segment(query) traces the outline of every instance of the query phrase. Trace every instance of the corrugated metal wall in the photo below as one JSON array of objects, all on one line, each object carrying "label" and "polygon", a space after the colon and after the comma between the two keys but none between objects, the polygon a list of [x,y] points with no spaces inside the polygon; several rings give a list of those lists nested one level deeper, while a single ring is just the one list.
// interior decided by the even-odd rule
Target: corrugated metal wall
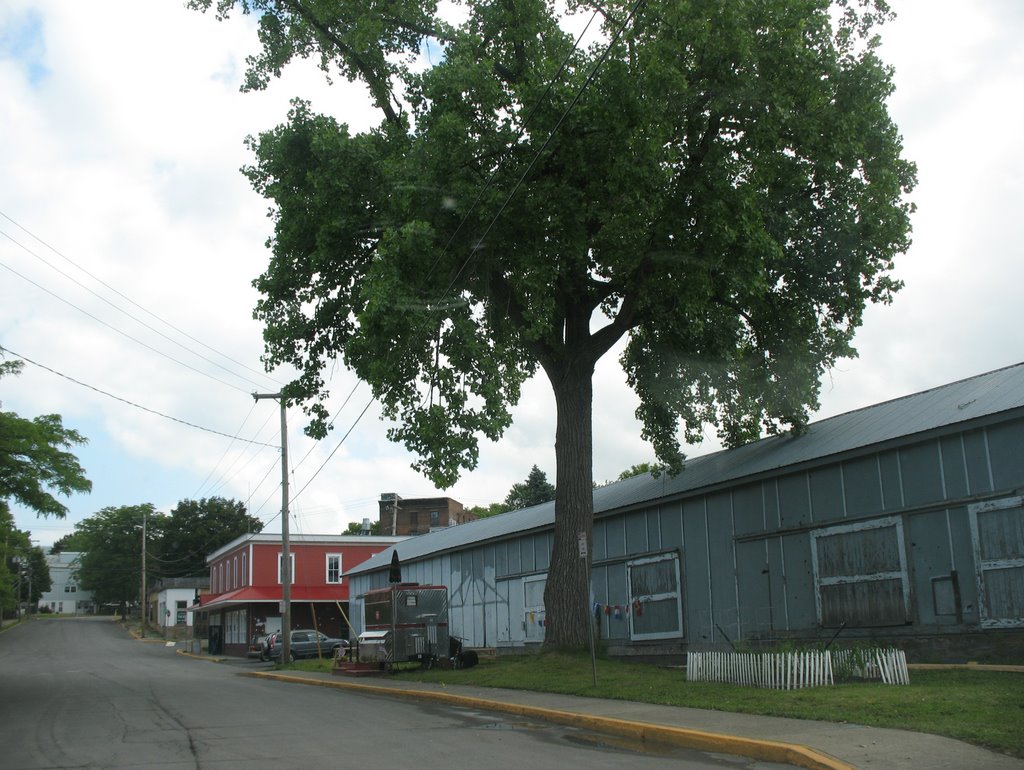
[{"label": "corrugated metal wall", "polygon": [[[632,634],[628,563],[644,555],[675,554],[679,557],[682,619],[679,647],[720,647],[724,642],[792,635],[830,636],[829,629],[843,624],[877,633],[947,626],[951,630],[976,630],[983,619],[978,586],[989,580],[989,612],[1019,612],[1024,590],[1024,561],[1018,569],[1012,558],[1024,558],[1024,518],[1012,512],[980,522],[992,549],[1012,556],[1009,566],[993,565],[985,575],[976,555],[978,534],[972,527],[969,506],[977,497],[1024,488],[1024,420],[1018,420],[859,454],[676,501],[658,501],[645,509],[606,515],[594,523],[593,592],[604,639],[628,641]],[[542,638],[543,615],[528,606],[529,593],[548,568],[551,532],[540,532],[432,557],[404,567],[403,579],[450,586],[451,632],[475,647],[519,645]],[[385,573],[352,577],[353,595],[383,584]]]}]

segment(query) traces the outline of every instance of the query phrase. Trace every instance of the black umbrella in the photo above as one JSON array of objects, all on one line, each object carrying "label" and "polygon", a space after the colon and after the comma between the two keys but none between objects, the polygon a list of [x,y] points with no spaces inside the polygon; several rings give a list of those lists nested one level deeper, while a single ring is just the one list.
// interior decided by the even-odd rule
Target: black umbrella
[{"label": "black umbrella", "polygon": [[393,551],[389,572],[389,582],[393,584],[397,584],[402,582],[401,567],[397,549]]}]

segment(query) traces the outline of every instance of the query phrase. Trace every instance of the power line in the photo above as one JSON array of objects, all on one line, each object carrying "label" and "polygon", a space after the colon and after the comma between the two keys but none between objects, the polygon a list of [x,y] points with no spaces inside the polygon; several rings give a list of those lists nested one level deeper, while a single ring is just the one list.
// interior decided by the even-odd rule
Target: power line
[{"label": "power line", "polygon": [[260,385],[247,377],[241,376],[217,362],[191,349],[123,309],[43,258],[13,238],[5,232],[0,231],[0,235],[4,236],[41,262],[60,274],[114,309],[171,343],[229,374],[236,376],[253,385]]},{"label": "power line", "polygon": [[[179,334],[240,367],[278,384],[276,380],[265,372],[254,369],[205,343],[181,329],[137,302],[83,267],[2,211],[0,211],[0,216],[12,223],[12,224],[65,261],[107,289],[137,308]],[[107,300],[62,271],[52,265],[34,252],[4,233],[4,235],[41,261],[106,302],[156,333],[161,333]],[[196,352],[185,348],[205,360],[210,361]],[[212,361],[215,366],[221,366]],[[171,339],[176,344],[181,344]]]},{"label": "power line", "polygon": [[117,328],[52,291],[46,288],[37,282],[20,273],[1,261],[0,266],[4,268],[62,302],[75,309],[99,323],[157,354],[173,362],[190,370],[240,392],[247,392],[242,388],[234,385],[177,359],[161,351],[131,335]]},{"label": "power line", "polygon": [[4,346],[0,345],[0,352],[6,352],[39,368],[43,369],[64,379],[113,399],[124,403],[141,410],[186,426],[216,435],[254,445],[275,448],[275,445],[244,439],[238,439],[228,434],[179,419],[138,404],[95,387],[35,361]]}]

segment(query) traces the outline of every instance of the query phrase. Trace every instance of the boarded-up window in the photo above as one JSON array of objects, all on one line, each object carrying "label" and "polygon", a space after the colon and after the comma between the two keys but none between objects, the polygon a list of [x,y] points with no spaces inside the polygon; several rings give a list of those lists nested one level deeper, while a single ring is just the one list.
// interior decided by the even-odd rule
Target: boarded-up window
[{"label": "boarded-up window", "polygon": [[817,593],[819,622],[824,627],[837,627],[844,624],[850,627],[867,627],[897,625],[907,623],[907,609],[909,601],[909,587],[904,556],[902,524],[900,519],[886,519],[828,528],[812,533],[811,541]]},{"label": "boarded-up window", "polygon": [[682,636],[682,613],[678,555],[674,553],[627,562],[630,607],[629,611],[631,639],[652,639],[675,638]]},{"label": "boarded-up window", "polygon": [[1024,497],[1014,497],[970,506],[969,510],[978,574],[978,588],[982,624],[989,627],[1024,626]]}]

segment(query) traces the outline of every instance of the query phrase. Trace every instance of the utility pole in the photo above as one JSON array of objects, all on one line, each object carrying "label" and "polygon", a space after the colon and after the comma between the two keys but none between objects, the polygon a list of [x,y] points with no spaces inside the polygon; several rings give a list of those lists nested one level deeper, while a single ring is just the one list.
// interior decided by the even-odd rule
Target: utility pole
[{"label": "utility pole", "polygon": [[147,519],[146,510],[143,508],[141,551],[140,614],[141,629],[142,635],[145,636],[147,624],[147,596],[146,573],[146,541]]},{"label": "utility pole", "polygon": [[14,562],[17,566],[17,577],[16,600],[16,617],[20,622],[22,610],[21,605],[22,589],[22,574],[23,570],[22,565],[22,558],[19,556],[14,557]]},{"label": "utility pole", "polygon": [[289,495],[288,478],[286,400],[281,392],[274,394],[251,394],[256,401],[267,398],[276,399],[280,402],[282,471],[282,504],[281,508],[282,534],[282,561],[281,568],[282,590],[282,648],[281,663],[287,663],[290,658],[291,600],[291,584],[292,580],[290,558],[289,527]]}]

